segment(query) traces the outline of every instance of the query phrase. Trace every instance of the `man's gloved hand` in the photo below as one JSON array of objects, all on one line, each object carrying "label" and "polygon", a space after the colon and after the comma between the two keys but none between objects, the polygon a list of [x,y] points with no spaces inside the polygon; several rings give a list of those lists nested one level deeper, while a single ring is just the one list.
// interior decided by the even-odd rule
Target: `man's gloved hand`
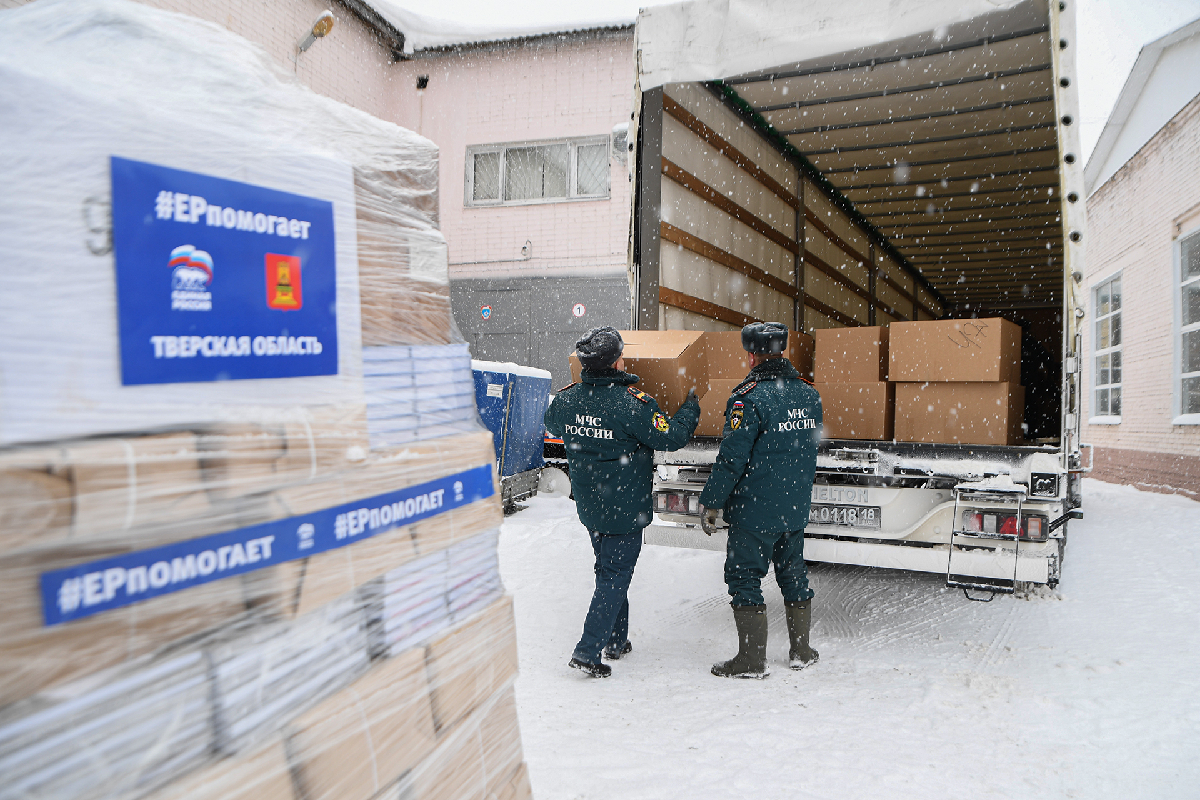
[{"label": "man's gloved hand", "polygon": [[717,529],[717,519],[721,509],[712,509],[701,506],[700,510],[701,522],[701,527],[705,534],[711,536]]},{"label": "man's gloved hand", "polygon": [[684,406],[690,402],[694,402],[698,404],[698,396],[695,391],[694,387],[689,389],[687,396],[685,399]]}]

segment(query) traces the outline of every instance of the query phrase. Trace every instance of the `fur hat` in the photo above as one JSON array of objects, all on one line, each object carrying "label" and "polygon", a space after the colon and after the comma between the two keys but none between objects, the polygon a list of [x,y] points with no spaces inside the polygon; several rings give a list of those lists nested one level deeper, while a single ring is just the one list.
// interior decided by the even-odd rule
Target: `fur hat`
[{"label": "fur hat", "polygon": [[742,330],[742,344],[744,349],[750,353],[770,355],[781,355],[787,348],[788,328],[780,322],[757,322],[744,326]]},{"label": "fur hat", "polygon": [[605,326],[592,329],[576,342],[576,352],[582,367],[586,369],[597,370],[609,367],[619,359],[623,352],[624,343],[618,331],[610,326]]}]

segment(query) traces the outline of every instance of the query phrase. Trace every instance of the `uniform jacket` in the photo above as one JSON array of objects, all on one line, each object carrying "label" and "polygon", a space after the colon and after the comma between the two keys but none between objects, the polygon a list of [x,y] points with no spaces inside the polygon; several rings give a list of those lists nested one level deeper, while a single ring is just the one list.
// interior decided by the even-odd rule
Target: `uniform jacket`
[{"label": "uniform jacket", "polygon": [[732,527],[759,533],[779,533],[803,530],[807,525],[822,418],[821,402],[817,391],[803,379],[787,359],[770,359],[755,367],[727,400],[724,436],[713,470],[699,500],[707,508],[724,508],[723,516]]},{"label": "uniform jacket", "polygon": [[548,432],[563,439],[579,519],[590,530],[611,534],[627,534],[648,525],[652,516],[652,451],[673,451],[688,443],[697,424],[700,411],[698,401],[691,396],[669,421],[652,397],[632,387],[638,376],[610,369],[598,371],[583,370],[581,382],[560,390],[543,416]]}]

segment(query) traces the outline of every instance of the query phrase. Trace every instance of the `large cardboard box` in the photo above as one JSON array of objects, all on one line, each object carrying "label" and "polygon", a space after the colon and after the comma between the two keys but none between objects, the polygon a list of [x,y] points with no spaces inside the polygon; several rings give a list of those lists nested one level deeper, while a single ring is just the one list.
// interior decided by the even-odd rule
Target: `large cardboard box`
[{"label": "large cardboard box", "polygon": [[700,398],[701,414],[694,436],[722,436],[725,420],[724,414],[727,402],[733,391],[742,381],[742,379],[719,379],[710,379],[707,392]]},{"label": "large cardboard box", "polygon": [[434,717],[439,735],[443,735],[484,701],[505,687],[517,675],[518,667],[514,617],[511,597],[503,597],[472,620],[429,644],[427,656],[427,667]]},{"label": "large cardboard box", "polygon": [[896,383],[895,439],[899,441],[993,445],[1015,445],[1023,442],[1024,387],[1013,383],[929,383]]},{"label": "large cardboard box", "polygon": [[[744,379],[749,371],[746,361],[746,351],[742,348],[741,331],[722,331],[720,332],[705,332],[702,337],[708,365],[708,375],[710,382],[715,379]],[[792,363],[803,378],[811,381],[813,371],[814,341],[813,337],[803,332],[789,331],[788,340],[788,351],[784,354]]]},{"label": "large cardboard box", "polygon": [[419,764],[433,751],[435,740],[422,650],[417,649],[381,663],[349,687],[327,699],[296,719],[288,726],[289,744],[302,797],[306,800],[366,800]]},{"label": "large cardboard box", "polygon": [[895,403],[894,384],[884,381],[869,382],[815,384],[822,403],[824,437],[830,439],[889,440],[893,437]]},{"label": "large cardboard box", "polygon": [[814,332],[815,348],[813,371],[815,384],[880,382],[888,379],[888,354],[889,334],[888,327],[852,327],[819,329]]},{"label": "large cardboard box", "polygon": [[[698,395],[704,393],[708,377],[706,351],[702,340],[703,332],[695,331],[620,331],[625,344],[623,354],[626,371],[638,375],[640,380],[636,387],[655,398],[664,412],[669,416],[675,413],[685,400],[689,390],[694,389]],[[577,356],[573,352],[569,357],[573,380],[579,381],[581,373],[581,366]]]},{"label": "large cardboard box", "polygon": [[889,380],[901,382],[992,382],[1019,383],[1021,375],[1021,330],[1019,326],[1001,318],[959,319],[892,323],[890,327]]}]

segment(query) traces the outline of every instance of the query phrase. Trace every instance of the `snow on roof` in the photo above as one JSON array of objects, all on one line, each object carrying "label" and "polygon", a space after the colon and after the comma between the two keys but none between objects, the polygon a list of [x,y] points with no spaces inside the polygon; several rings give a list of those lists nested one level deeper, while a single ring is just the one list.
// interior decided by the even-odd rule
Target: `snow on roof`
[{"label": "snow on roof", "polygon": [[408,54],[460,45],[508,41],[558,34],[578,33],[587,31],[632,28],[635,19],[625,17],[599,20],[547,23],[540,25],[505,27],[481,26],[435,18],[415,13],[390,0],[370,0],[369,5],[387,22],[404,34],[404,52]]},{"label": "snow on roof", "polygon": [[1200,91],[1200,69],[1172,69],[1154,92],[1146,92],[1165,51],[1192,38],[1192,66],[1200,65],[1200,18],[1145,45],[1140,52],[1085,167],[1085,185],[1088,196],[1100,187],[1132,157]]}]

